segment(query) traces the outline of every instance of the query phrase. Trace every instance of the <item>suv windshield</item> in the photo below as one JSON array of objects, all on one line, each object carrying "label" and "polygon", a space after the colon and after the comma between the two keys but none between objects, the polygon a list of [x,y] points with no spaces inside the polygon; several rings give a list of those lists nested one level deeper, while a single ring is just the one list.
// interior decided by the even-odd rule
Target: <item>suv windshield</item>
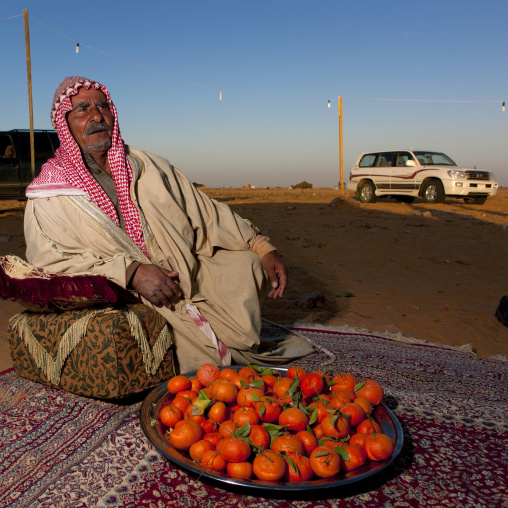
[{"label": "suv windshield", "polygon": [[414,151],[414,153],[421,165],[441,165],[458,166],[455,162],[443,153],[436,152]]}]

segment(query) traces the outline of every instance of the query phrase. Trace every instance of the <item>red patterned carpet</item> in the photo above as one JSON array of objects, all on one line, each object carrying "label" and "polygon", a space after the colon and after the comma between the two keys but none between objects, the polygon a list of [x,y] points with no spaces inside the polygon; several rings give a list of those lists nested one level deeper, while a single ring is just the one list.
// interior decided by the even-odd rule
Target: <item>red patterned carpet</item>
[{"label": "red patterned carpet", "polygon": [[[329,507],[420,506],[451,507],[508,506],[507,470],[508,464],[508,419],[506,410],[508,399],[508,361],[481,358],[469,353],[423,345],[411,345],[375,336],[305,328],[296,329],[337,356],[332,369],[347,370],[362,379],[373,378],[385,385],[385,403],[396,415],[404,430],[404,443],[401,453],[388,468],[364,481],[338,488],[300,492],[289,499],[289,493],[254,491],[198,479],[193,473],[188,473],[172,465],[151,446],[141,430],[138,417],[140,404],[120,405],[87,399],[21,379],[12,369],[0,375],[0,507],[193,507]],[[320,352],[295,363],[310,369],[319,369],[328,356]]]}]

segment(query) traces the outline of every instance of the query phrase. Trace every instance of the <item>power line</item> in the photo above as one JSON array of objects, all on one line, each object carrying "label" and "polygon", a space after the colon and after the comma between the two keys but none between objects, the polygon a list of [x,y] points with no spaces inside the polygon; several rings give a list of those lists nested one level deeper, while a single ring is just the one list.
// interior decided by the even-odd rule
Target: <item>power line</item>
[{"label": "power line", "polygon": [[200,83],[176,76],[156,68],[151,67],[128,59],[105,51],[94,47],[87,44],[83,44],[69,36],[61,32],[53,27],[42,21],[32,16],[29,17],[39,23],[54,31],[63,37],[76,43],[78,47],[85,47],[89,49],[120,60],[123,60],[130,64],[149,70],[157,72],[202,88],[205,88],[219,92],[220,90],[211,87],[204,84]]},{"label": "power line", "polygon": [[21,17],[24,15],[22,14],[18,14],[20,15],[16,15],[9,17],[0,19],[0,21],[4,21],[16,18]]},{"label": "power line", "polygon": [[383,101],[406,102],[422,102],[445,103],[499,103],[504,101],[498,100],[451,100],[429,99],[409,99],[387,98],[376,98],[354,97],[344,97],[345,99],[354,100],[362,100]]}]

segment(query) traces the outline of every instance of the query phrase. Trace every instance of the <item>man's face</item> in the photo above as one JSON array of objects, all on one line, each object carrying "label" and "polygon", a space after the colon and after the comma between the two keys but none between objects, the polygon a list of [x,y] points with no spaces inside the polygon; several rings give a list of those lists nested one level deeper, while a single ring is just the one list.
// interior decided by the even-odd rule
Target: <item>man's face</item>
[{"label": "man's face", "polygon": [[73,109],[67,114],[67,119],[70,130],[74,138],[83,152],[91,153],[91,155],[104,154],[111,146],[112,131],[114,123],[114,118],[110,110],[109,104],[103,92],[96,89],[92,89],[80,88],[78,94],[71,97],[71,102]]}]

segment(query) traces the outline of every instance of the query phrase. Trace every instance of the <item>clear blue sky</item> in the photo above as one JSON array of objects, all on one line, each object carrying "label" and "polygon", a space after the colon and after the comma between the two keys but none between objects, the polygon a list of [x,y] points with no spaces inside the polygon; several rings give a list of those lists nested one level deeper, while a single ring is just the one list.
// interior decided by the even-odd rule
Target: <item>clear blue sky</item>
[{"label": "clear blue sky", "polygon": [[67,75],[83,75],[106,84],[118,109],[122,135],[127,144],[165,156],[195,181],[210,186],[287,186],[306,180],[318,187],[336,186],[339,176],[339,138],[337,98],[343,96],[344,172],[346,183],[353,162],[360,151],[411,147],[443,151],[462,165],[495,171],[500,184],[508,187],[508,111],[502,112],[501,103],[508,100],[507,30],[508,6],[507,0],[413,0],[344,2],[327,0],[261,0],[253,1],[225,0],[72,2],[3,0],[0,7],[0,37],[2,78],[0,82],[0,130],[29,127],[23,9],[29,10],[35,129],[51,128],[49,113],[54,90]]}]

